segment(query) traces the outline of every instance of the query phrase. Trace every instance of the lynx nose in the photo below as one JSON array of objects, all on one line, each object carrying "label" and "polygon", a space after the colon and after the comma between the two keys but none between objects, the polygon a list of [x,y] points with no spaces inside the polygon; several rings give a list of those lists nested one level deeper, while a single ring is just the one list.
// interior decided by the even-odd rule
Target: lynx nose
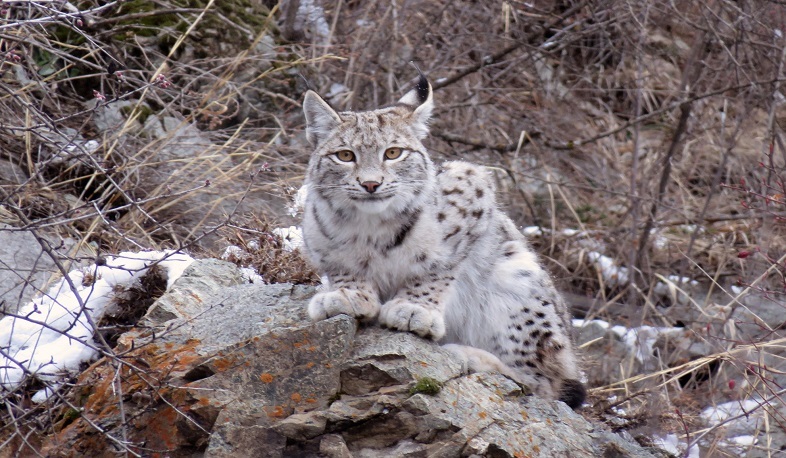
[{"label": "lynx nose", "polygon": [[374,181],[367,181],[360,183],[360,185],[365,188],[368,193],[374,193],[381,184],[381,183]]}]

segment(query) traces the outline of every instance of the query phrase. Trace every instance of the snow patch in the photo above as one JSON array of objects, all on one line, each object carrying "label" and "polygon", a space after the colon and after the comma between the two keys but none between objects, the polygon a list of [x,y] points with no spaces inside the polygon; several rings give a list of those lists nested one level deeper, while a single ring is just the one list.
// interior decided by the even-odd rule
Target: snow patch
[{"label": "snow patch", "polygon": [[635,353],[638,360],[643,362],[651,358],[653,354],[653,347],[659,336],[665,334],[676,334],[684,332],[684,328],[677,328],[642,326],[629,329],[623,326],[618,325],[612,327],[611,330],[620,337],[627,347]]},{"label": "snow patch", "polygon": [[572,326],[579,328],[592,324],[611,331],[625,344],[631,354],[635,354],[637,359],[643,362],[652,357],[654,345],[660,335],[684,332],[684,328],[674,327],[664,327],[642,326],[634,328],[630,328],[620,325],[612,325],[606,321],[596,319],[592,320],[572,319]]},{"label": "snow patch", "polygon": [[603,320],[596,319],[592,320],[576,319],[572,319],[572,323],[573,327],[581,328],[591,324],[595,324],[599,326],[604,329],[609,329],[610,325],[609,323]]},{"label": "snow patch", "polygon": [[244,281],[248,283],[255,284],[264,284],[264,278],[260,275],[258,273],[255,268],[249,267],[241,267],[240,269],[241,275]]},{"label": "snow patch", "polygon": [[543,235],[543,231],[541,227],[537,226],[529,226],[521,229],[521,231],[524,235],[529,236],[541,236]]},{"label": "snow patch", "polygon": [[737,420],[754,425],[758,420],[746,414],[758,408],[762,405],[763,401],[754,399],[748,399],[740,401],[733,401],[706,408],[700,415],[709,423],[713,425],[723,422],[733,417],[746,415]]},{"label": "snow patch", "polygon": [[308,194],[308,185],[302,185],[295,194],[292,201],[291,205],[286,208],[291,217],[296,217],[304,211],[306,199]]},{"label": "snow patch", "polygon": [[[690,299],[688,295],[683,292],[686,289],[696,288],[699,284],[698,281],[676,275],[658,276],[661,280],[654,285],[653,292],[656,296],[669,297],[676,302],[685,303]],[[627,267],[620,266],[611,258],[594,251],[587,254],[588,258],[595,266],[601,274],[602,279],[610,286],[615,287],[625,286],[629,280],[629,271]]]},{"label": "snow patch", "polygon": [[588,258],[596,267],[600,271],[601,275],[605,282],[612,286],[621,286],[627,284],[629,280],[629,272],[626,267],[618,266],[612,258],[593,251],[588,253]]},{"label": "snow patch", "polygon": [[293,251],[299,248],[303,245],[303,235],[300,227],[295,226],[291,226],[287,228],[276,228],[272,230],[272,233],[280,237],[284,244],[283,248],[287,251]]},{"label": "snow patch", "polygon": [[[93,339],[94,329],[91,324],[99,321],[111,304],[115,291],[133,286],[155,263],[166,272],[168,289],[194,260],[190,256],[174,251],[123,252],[116,256],[108,256],[102,265],[92,265],[72,271],[67,276],[74,287],[73,291],[66,279],[62,279],[52,286],[47,293],[35,299],[20,309],[15,316],[7,316],[0,320],[0,346],[3,350],[0,360],[0,387],[6,390],[14,390],[31,374],[44,381],[57,383],[63,372],[77,372],[81,363],[88,362],[98,356],[98,345]],[[38,392],[32,397],[39,403],[52,395],[53,387]]]},{"label": "snow patch", "polygon": [[685,451],[687,444],[679,440],[676,434],[668,434],[665,436],[653,436],[653,445],[675,456],[690,458],[700,458],[700,450],[698,445],[694,444],[686,455]]}]

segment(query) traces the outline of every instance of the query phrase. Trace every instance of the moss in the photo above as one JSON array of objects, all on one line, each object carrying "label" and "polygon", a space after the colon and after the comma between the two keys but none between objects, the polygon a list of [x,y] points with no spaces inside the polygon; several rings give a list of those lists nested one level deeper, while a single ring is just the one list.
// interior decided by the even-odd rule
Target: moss
[{"label": "moss", "polygon": [[442,387],[442,383],[435,379],[430,377],[424,377],[417,380],[414,386],[409,391],[410,395],[421,393],[429,395],[435,395],[440,392]]},{"label": "moss", "polygon": [[140,104],[135,108],[131,106],[125,106],[121,107],[119,111],[128,119],[130,119],[135,116],[137,116],[137,121],[139,121],[143,126],[149,116],[154,114],[153,110],[148,106],[144,104]]},{"label": "moss", "polygon": [[[249,0],[228,0],[214,3],[210,10],[221,14],[223,18],[216,14],[206,13],[192,33],[193,39],[199,42],[207,38],[244,45],[248,45],[253,37],[247,36],[243,29],[251,30],[256,35],[268,22],[269,10],[261,5],[255,5]],[[112,37],[120,41],[129,41],[135,36],[158,37],[161,51],[167,53],[178,37],[188,29],[199,13],[195,12],[188,14],[166,14],[145,16],[118,22],[116,26],[119,32]],[[150,0],[131,0],[122,4],[117,14],[119,16],[153,12],[160,7]],[[208,0],[174,0],[170,6],[174,8],[183,8],[202,9],[208,5]],[[237,28],[229,27],[225,19],[242,26]]]},{"label": "moss", "polygon": [[64,427],[71,423],[78,418],[81,417],[81,412],[78,410],[73,408],[69,408],[64,411],[63,417],[63,422],[62,427]]}]

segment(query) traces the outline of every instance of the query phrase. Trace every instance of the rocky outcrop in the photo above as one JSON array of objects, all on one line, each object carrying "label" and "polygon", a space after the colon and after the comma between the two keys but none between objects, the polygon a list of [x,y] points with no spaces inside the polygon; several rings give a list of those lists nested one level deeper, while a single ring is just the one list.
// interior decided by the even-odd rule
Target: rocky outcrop
[{"label": "rocky outcrop", "polygon": [[80,375],[73,401],[76,412],[61,415],[57,436],[50,438],[45,450],[51,456],[113,456],[123,443],[142,456],[269,457],[293,456],[302,457],[448,457],[471,456],[510,457],[538,456],[559,457],[650,457],[652,453],[590,422],[560,402],[525,396],[518,384],[496,373],[466,374],[459,360],[436,344],[407,333],[389,331],[374,327],[357,327],[355,320],[345,315],[314,323],[307,320],[305,303],[315,289],[287,284],[250,284],[236,267],[220,260],[195,261],[174,286],[153,305],[139,326],[119,338],[117,350],[123,363],[101,360]]}]

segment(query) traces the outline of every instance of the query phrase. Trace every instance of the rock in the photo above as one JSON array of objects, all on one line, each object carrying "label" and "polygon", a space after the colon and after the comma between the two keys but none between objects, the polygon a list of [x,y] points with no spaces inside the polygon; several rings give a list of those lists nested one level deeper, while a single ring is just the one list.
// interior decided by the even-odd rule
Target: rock
[{"label": "rock", "polygon": [[9,189],[13,189],[13,187],[17,186],[27,180],[28,175],[20,166],[13,162],[4,159],[0,159],[0,186],[9,186]]},{"label": "rock", "polygon": [[576,340],[577,346],[582,347],[583,370],[587,377],[589,386],[602,386],[619,381],[631,375],[640,373],[643,364],[637,357],[636,352],[623,342],[618,334],[612,330],[606,324],[605,328],[600,322],[590,321],[579,328]]},{"label": "rock", "polygon": [[[146,103],[140,103],[139,100],[133,99],[129,100],[118,100],[95,110],[93,121],[98,132],[111,132],[124,130],[126,132],[136,133],[141,129],[142,125],[141,123],[146,121],[152,110]],[[88,109],[94,109],[99,102],[97,98],[84,103]],[[133,115],[133,124],[129,126],[124,126]],[[134,110],[138,110],[138,114],[134,114]]]},{"label": "rock", "polygon": [[342,437],[336,434],[328,434],[323,436],[320,442],[319,452],[329,458],[352,458],[352,455]]},{"label": "rock", "polygon": [[[42,249],[39,243],[31,232],[5,225],[0,225],[0,285],[0,300],[3,304],[4,310],[12,313],[32,299],[35,294],[45,289],[47,283],[52,275],[59,272],[54,262]],[[56,252],[63,255],[63,261],[69,249],[75,244],[71,238],[61,238],[52,233],[42,236]]]},{"label": "rock", "polygon": [[[126,400],[123,411],[133,426],[123,432],[130,444],[145,444],[145,450],[171,450],[170,456],[363,457],[555,456],[578,457],[614,456],[647,457],[655,456],[618,435],[588,421],[562,403],[523,395],[521,386],[497,373],[466,374],[452,353],[412,334],[385,330],[373,326],[357,328],[356,320],[343,315],[319,322],[308,321],[305,312],[307,301],[314,289],[283,284],[271,285],[245,284],[236,266],[215,259],[194,262],[179,280],[150,309],[141,326],[119,337],[117,350],[135,368],[123,368],[120,389]],[[78,377],[73,402],[82,408],[82,416],[63,426],[44,448],[53,456],[110,456],[111,446],[104,433],[120,437],[122,424],[115,381],[118,368],[101,360]],[[438,389],[421,392],[411,389],[428,378]],[[106,429],[100,434],[85,419]]]}]

